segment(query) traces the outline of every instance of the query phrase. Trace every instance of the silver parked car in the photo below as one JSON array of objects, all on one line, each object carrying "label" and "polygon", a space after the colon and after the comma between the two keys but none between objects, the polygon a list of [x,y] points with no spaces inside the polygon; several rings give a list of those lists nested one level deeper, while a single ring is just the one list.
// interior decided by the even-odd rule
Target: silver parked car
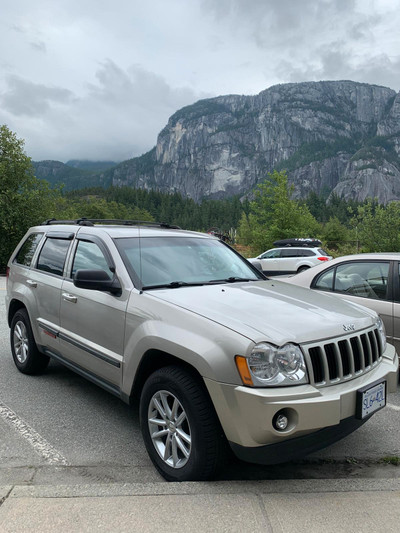
[{"label": "silver parked car", "polygon": [[346,300],[358,303],[376,311],[381,317],[384,323],[388,340],[395,345],[396,349],[400,352],[400,253],[365,253],[341,257],[315,268],[311,271],[282,280],[290,283],[324,292],[332,293]]},{"label": "silver parked car", "polygon": [[227,444],[238,457],[253,462],[271,464],[287,461],[323,447],[354,431],[386,404],[386,394],[396,389],[398,380],[398,358],[393,346],[387,344],[383,324],[375,312],[334,297],[266,278],[258,270],[216,237],[160,225],[135,226],[130,222],[93,221],[82,219],[61,224],[53,221],[31,228],[16,249],[8,264],[7,313],[10,329],[11,349],[16,367],[23,373],[32,374],[44,371],[51,358],[60,362],[128,403],[138,400],[142,433],[151,461],[166,479],[178,481],[211,478],[220,464]]}]

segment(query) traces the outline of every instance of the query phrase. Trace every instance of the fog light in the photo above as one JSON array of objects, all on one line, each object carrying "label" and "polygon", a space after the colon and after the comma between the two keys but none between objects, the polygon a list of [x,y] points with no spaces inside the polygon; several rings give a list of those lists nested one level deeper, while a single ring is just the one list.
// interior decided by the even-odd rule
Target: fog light
[{"label": "fog light", "polygon": [[281,414],[279,414],[275,417],[274,421],[274,425],[276,430],[282,431],[286,429],[288,425],[288,419],[285,415]]}]

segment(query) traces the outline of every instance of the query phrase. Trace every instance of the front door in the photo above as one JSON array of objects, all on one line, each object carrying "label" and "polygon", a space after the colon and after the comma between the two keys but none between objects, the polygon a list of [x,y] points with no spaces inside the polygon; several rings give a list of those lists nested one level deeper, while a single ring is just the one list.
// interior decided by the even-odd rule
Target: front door
[{"label": "front door", "polygon": [[118,296],[107,292],[78,288],[74,286],[73,279],[74,273],[81,269],[104,270],[112,278],[114,274],[114,268],[105,247],[100,243],[83,240],[78,238],[72,265],[71,276],[63,282],[61,293],[60,322],[60,344],[62,355],[69,361],[92,376],[100,378],[104,383],[120,388],[122,379],[122,368],[125,325],[125,317],[128,295],[126,291],[122,290],[122,294]]}]

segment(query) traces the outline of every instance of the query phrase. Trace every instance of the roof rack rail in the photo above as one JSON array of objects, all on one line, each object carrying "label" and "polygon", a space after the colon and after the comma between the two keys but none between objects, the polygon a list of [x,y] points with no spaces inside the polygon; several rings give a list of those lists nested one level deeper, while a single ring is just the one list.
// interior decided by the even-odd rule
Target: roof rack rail
[{"label": "roof rack rail", "polygon": [[119,225],[132,226],[136,226],[159,227],[169,229],[181,229],[178,225],[171,225],[166,223],[160,222],[155,222],[139,220],[108,219],[90,219],[83,217],[75,220],[58,220],[54,218],[45,220],[41,225],[45,225],[66,224],[70,225],[93,226],[96,224]]}]

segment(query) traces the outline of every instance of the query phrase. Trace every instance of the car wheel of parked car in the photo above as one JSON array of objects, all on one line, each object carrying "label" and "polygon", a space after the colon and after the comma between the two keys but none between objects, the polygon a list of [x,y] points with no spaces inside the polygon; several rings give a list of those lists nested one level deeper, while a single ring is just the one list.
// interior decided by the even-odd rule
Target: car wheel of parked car
[{"label": "car wheel of parked car", "polygon": [[297,273],[300,273],[304,271],[309,269],[311,267],[305,266],[301,266],[297,271]]},{"label": "car wheel of parked car", "polygon": [[20,372],[27,374],[36,374],[44,371],[48,365],[49,361],[49,357],[39,352],[34,339],[28,315],[25,309],[20,309],[15,314],[12,320],[10,333],[12,354],[15,364]]},{"label": "car wheel of parked car", "polygon": [[172,481],[204,480],[213,477],[222,460],[225,441],[218,419],[203,384],[183,368],[176,366],[168,366],[158,370],[149,377],[143,388],[140,403],[140,420],[144,441],[149,455],[155,466],[165,479]]}]

